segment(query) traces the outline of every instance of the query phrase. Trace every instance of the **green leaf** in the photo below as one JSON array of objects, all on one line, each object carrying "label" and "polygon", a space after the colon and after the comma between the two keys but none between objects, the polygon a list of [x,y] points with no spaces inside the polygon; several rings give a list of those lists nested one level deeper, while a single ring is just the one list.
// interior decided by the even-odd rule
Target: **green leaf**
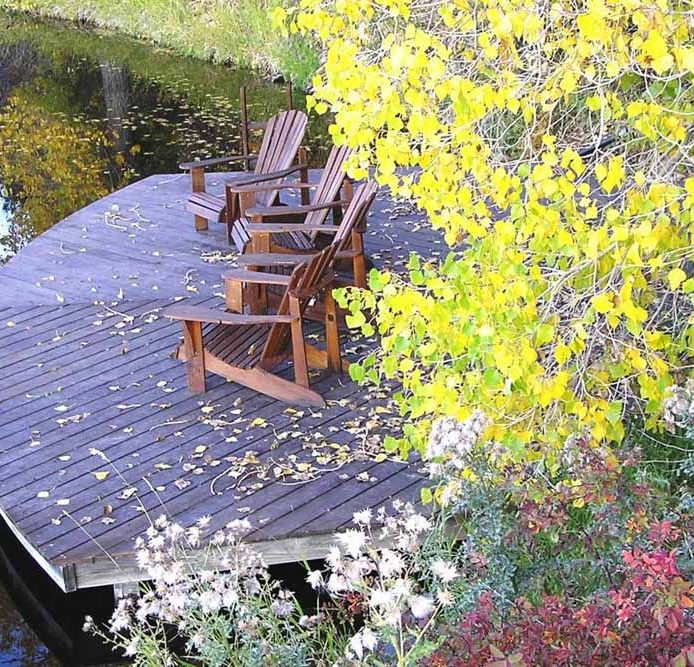
[{"label": "green leaf", "polygon": [[613,401],[609,406],[605,414],[606,418],[610,424],[615,424],[620,421],[623,413],[623,403],[620,401]]},{"label": "green leaf", "polygon": [[349,374],[352,380],[359,383],[363,382],[365,378],[365,371],[362,365],[358,364],[351,364],[349,367]]}]

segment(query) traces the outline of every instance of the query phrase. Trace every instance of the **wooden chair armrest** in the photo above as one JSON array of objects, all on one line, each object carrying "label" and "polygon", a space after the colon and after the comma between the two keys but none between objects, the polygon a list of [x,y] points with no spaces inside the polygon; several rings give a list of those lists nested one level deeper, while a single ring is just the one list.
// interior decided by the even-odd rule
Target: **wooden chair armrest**
[{"label": "wooden chair armrest", "polygon": [[302,254],[274,253],[247,253],[239,257],[237,261],[240,265],[247,266],[294,266],[305,262],[312,258],[318,251]]},{"label": "wooden chair armrest", "polygon": [[222,278],[226,281],[245,282],[257,284],[274,285],[288,285],[290,281],[290,276],[286,275],[269,273],[264,272],[240,269],[231,269],[222,273]]},{"label": "wooden chair armrest", "polygon": [[227,156],[202,160],[197,160],[180,163],[179,168],[183,170],[188,170],[199,167],[203,167],[204,168],[221,164],[224,164],[236,161],[248,160],[257,158],[257,154],[251,154],[247,155],[243,155]]},{"label": "wooden chair armrest", "polygon": [[344,200],[337,201],[297,206],[252,207],[246,210],[245,214],[247,218],[253,218],[257,217],[261,218],[282,216],[289,215],[295,215],[314,211],[335,208],[350,204]]},{"label": "wooden chair armrest", "polygon": [[[247,186],[242,184],[232,186],[231,182],[227,182],[227,187],[236,193],[247,192],[258,192],[293,189],[309,189],[317,187],[320,183],[306,183],[295,181],[287,183],[285,182],[281,183],[252,186],[254,185]],[[244,183],[252,182],[244,179]],[[234,183],[239,183],[239,181],[234,181]]]},{"label": "wooden chair armrest", "polygon": [[231,313],[200,306],[175,305],[165,310],[164,316],[170,319],[182,321],[207,323],[212,324],[244,325],[286,323],[290,323],[297,318],[290,315],[258,315]]},{"label": "wooden chair armrest", "polygon": [[[235,193],[261,191],[254,185],[280,179],[295,173],[306,166],[304,165],[296,165],[286,169],[274,172],[252,176],[248,178],[235,179],[227,180],[225,185],[227,189]],[[270,190],[277,189],[269,187]]]},{"label": "wooden chair armrest", "polygon": [[249,223],[246,227],[246,231],[250,234],[275,234],[291,232],[316,232],[337,233],[339,230],[339,226],[330,224],[320,225],[311,225],[300,223]]}]

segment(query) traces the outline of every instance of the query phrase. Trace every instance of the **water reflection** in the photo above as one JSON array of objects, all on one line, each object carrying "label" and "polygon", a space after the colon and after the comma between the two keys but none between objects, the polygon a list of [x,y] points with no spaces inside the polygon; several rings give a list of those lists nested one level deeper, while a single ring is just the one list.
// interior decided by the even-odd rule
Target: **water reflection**
[{"label": "water reflection", "polygon": [[[134,179],[151,174],[175,171],[181,160],[239,152],[238,90],[241,85],[248,86],[251,119],[261,120],[285,106],[284,88],[259,81],[251,74],[180,58],[127,39],[0,14],[0,193],[3,215],[0,225],[0,261],[18,251],[23,245],[66,215]],[[309,133],[314,159],[320,161],[320,146],[325,143],[325,130],[314,121]]]},{"label": "water reflection", "polygon": [[30,665],[39,665],[47,667],[59,667],[60,663],[50,656],[48,650],[40,641],[22,618],[18,611],[14,607],[12,601],[5,589],[0,586],[0,636],[0,667],[26,667]]}]

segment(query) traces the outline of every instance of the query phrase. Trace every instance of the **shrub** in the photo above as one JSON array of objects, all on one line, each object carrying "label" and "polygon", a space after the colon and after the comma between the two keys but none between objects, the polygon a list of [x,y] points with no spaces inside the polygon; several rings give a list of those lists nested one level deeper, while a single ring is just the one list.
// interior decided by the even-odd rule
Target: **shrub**
[{"label": "shrub", "polygon": [[398,398],[402,411],[414,421],[407,442],[388,442],[391,448],[423,447],[432,418],[445,414],[462,419],[483,408],[493,419],[488,435],[504,445],[509,457],[555,463],[555,452],[569,434],[589,430],[595,441],[621,441],[625,413],[644,415],[649,428],[657,423],[666,389],[685,362],[692,342],[689,256],[694,190],[692,172],[694,47],[686,3],[621,0],[607,4],[513,0],[483,3],[395,0],[338,3],[327,0],[303,0],[290,26],[323,40],[326,65],[315,79],[314,109],[335,113],[334,140],[356,148],[352,174],[363,177],[370,166],[395,195],[414,201],[451,245],[452,253],[441,263],[412,255],[406,275],[372,272],[371,293],[348,290],[340,300],[352,310],[351,326],[382,333],[381,350],[353,372],[355,378],[396,378],[404,387]]},{"label": "shrub", "polygon": [[694,643],[694,619],[691,614],[694,587],[681,576],[672,554],[660,549],[649,552],[637,550],[624,552],[625,578],[620,588],[596,595],[583,605],[570,604],[565,597],[546,596],[537,605],[520,598],[505,615],[497,608],[490,592],[482,596],[476,609],[466,615],[457,627],[449,628],[443,646],[424,663],[428,667],[473,667],[477,665],[546,665],[576,667],[623,665],[634,667],[640,666],[688,664]]}]

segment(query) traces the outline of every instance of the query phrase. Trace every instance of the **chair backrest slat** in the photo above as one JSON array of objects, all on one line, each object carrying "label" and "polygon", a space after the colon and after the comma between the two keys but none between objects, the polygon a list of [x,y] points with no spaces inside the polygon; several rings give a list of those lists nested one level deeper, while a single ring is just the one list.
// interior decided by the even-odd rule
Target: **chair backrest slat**
[{"label": "chair backrest slat", "polygon": [[[326,203],[334,201],[338,195],[346,175],[344,169],[345,163],[353,151],[347,146],[333,147],[330,152],[319,183],[313,196],[313,203]],[[324,224],[330,212],[328,208],[309,212],[304,220],[307,225],[319,225]],[[318,232],[312,232],[309,236],[312,242],[317,236]]]},{"label": "chair backrest slat", "polygon": [[359,225],[363,223],[374,200],[378,189],[378,184],[374,181],[367,181],[356,190],[353,197],[344,213],[342,221],[332,243],[335,247],[337,252],[344,249],[351,239],[352,231]]},{"label": "chair backrest slat", "polygon": [[[259,175],[282,170],[291,166],[302,142],[308,120],[306,114],[297,110],[283,111],[269,119],[264,134],[254,172]],[[266,191],[257,194],[256,206],[266,206],[272,203],[278,191]]]}]

